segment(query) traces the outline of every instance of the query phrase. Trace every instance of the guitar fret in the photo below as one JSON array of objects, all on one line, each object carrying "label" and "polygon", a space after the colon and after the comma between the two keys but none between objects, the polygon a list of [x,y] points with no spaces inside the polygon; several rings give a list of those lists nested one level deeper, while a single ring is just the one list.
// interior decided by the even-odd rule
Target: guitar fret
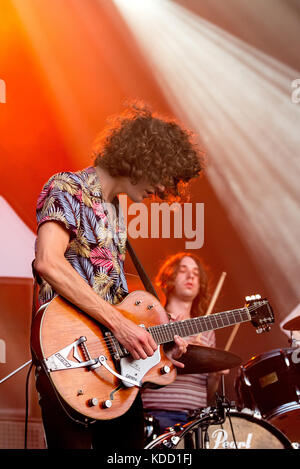
[{"label": "guitar fret", "polygon": [[221,317],[219,317],[217,319],[216,318],[217,328],[220,328],[224,327],[224,323]]},{"label": "guitar fret", "polygon": [[179,329],[178,325],[175,323],[170,323],[169,326],[169,328],[172,333],[173,337],[175,336],[173,335],[178,335]]},{"label": "guitar fret", "polygon": [[183,329],[186,337],[187,336],[191,334],[189,327],[189,324],[188,324],[184,322],[183,323]]},{"label": "guitar fret", "polygon": [[168,334],[169,331],[168,324],[165,324],[161,326],[162,337],[164,341],[165,342],[169,342],[171,340]]},{"label": "guitar fret", "polygon": [[202,331],[204,332],[208,330],[207,323],[207,322],[203,320],[205,318],[199,318],[199,325],[201,328],[201,323],[202,323]]},{"label": "guitar fret", "polygon": [[152,336],[154,340],[157,344],[159,343],[158,332],[154,327],[150,327],[148,330]]},{"label": "guitar fret", "polygon": [[238,312],[239,316],[239,320],[242,321],[242,312],[240,311]]},{"label": "guitar fret", "polygon": [[168,324],[159,325],[151,327],[148,330],[152,335],[157,344],[161,344],[173,341],[175,335],[178,335],[182,337],[187,337],[191,335],[195,335],[199,333],[226,327],[242,322],[249,321],[251,317],[247,308],[240,309],[213,314],[209,316],[202,316],[176,322],[172,322]]},{"label": "guitar fret", "polygon": [[180,335],[180,325],[175,322],[171,322],[170,325],[170,329],[174,331],[174,335]]},{"label": "guitar fret", "polygon": [[164,340],[162,326],[160,325],[156,327],[158,335],[159,341],[158,343],[164,343]]},{"label": "guitar fret", "polygon": [[196,324],[192,323],[192,334],[191,335],[197,334],[197,329],[195,329],[195,325]]}]

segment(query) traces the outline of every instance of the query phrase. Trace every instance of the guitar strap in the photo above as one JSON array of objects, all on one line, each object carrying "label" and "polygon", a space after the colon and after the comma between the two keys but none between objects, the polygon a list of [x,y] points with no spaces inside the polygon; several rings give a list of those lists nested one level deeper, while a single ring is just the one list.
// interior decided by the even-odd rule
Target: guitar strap
[{"label": "guitar strap", "polygon": [[135,252],[131,244],[127,238],[126,244],[127,248],[127,249],[129,253],[137,271],[146,290],[158,299],[159,299],[158,295],[153,286],[147,274],[144,269]]},{"label": "guitar strap", "polygon": [[[134,265],[144,286],[146,290],[158,299],[159,299],[158,295],[155,289],[141,263],[136,253],[127,237],[126,244],[127,250],[130,255]],[[120,216],[120,206],[118,197],[115,197],[113,201],[114,206],[116,207],[118,216]]]}]

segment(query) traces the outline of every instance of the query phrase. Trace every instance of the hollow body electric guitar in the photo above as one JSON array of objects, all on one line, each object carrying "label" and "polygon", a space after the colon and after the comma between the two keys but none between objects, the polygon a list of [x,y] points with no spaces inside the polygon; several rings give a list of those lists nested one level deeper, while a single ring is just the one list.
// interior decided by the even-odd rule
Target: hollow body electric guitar
[{"label": "hollow body electric guitar", "polygon": [[143,360],[134,360],[109,330],[105,329],[97,322],[59,296],[40,308],[33,321],[31,335],[31,346],[35,364],[43,368],[49,378],[54,390],[63,406],[81,423],[97,420],[113,419],[125,413],[131,406],[141,386],[148,382],[161,387],[174,381],[177,373],[175,368],[164,352],[162,345],[173,341],[175,335],[186,337],[208,331],[226,327],[239,323],[251,321],[258,331],[268,330],[274,319],[273,311],[267,300],[254,297],[242,308],[176,322],[169,323],[167,314],[158,300],[148,292],[136,291],[127,296],[116,308],[126,317],[147,330],[159,346],[153,355]]}]

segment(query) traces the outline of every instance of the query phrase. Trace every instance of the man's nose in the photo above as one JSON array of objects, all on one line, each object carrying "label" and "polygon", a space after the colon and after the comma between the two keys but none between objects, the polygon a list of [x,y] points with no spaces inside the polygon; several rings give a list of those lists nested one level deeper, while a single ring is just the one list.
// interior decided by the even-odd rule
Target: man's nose
[{"label": "man's nose", "polygon": [[191,271],[187,270],[187,274],[188,278],[194,278],[195,275],[193,271]]}]

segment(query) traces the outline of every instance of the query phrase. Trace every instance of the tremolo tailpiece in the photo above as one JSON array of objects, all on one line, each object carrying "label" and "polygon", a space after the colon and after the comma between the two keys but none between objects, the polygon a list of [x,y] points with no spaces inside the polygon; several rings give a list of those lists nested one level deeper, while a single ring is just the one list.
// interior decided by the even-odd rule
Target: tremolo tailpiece
[{"label": "tremolo tailpiece", "polygon": [[[142,385],[141,381],[132,377],[127,377],[120,374],[113,370],[107,363],[107,358],[103,355],[96,358],[91,358],[85,343],[87,339],[84,337],[80,337],[79,339],[43,360],[47,372],[52,372],[62,370],[76,369],[84,367],[94,370],[102,366],[108,371],[122,381],[125,385],[136,386],[140,386]],[[86,360],[81,360],[78,351],[79,346]],[[77,361],[70,360],[68,356],[73,349],[73,356]]]}]

